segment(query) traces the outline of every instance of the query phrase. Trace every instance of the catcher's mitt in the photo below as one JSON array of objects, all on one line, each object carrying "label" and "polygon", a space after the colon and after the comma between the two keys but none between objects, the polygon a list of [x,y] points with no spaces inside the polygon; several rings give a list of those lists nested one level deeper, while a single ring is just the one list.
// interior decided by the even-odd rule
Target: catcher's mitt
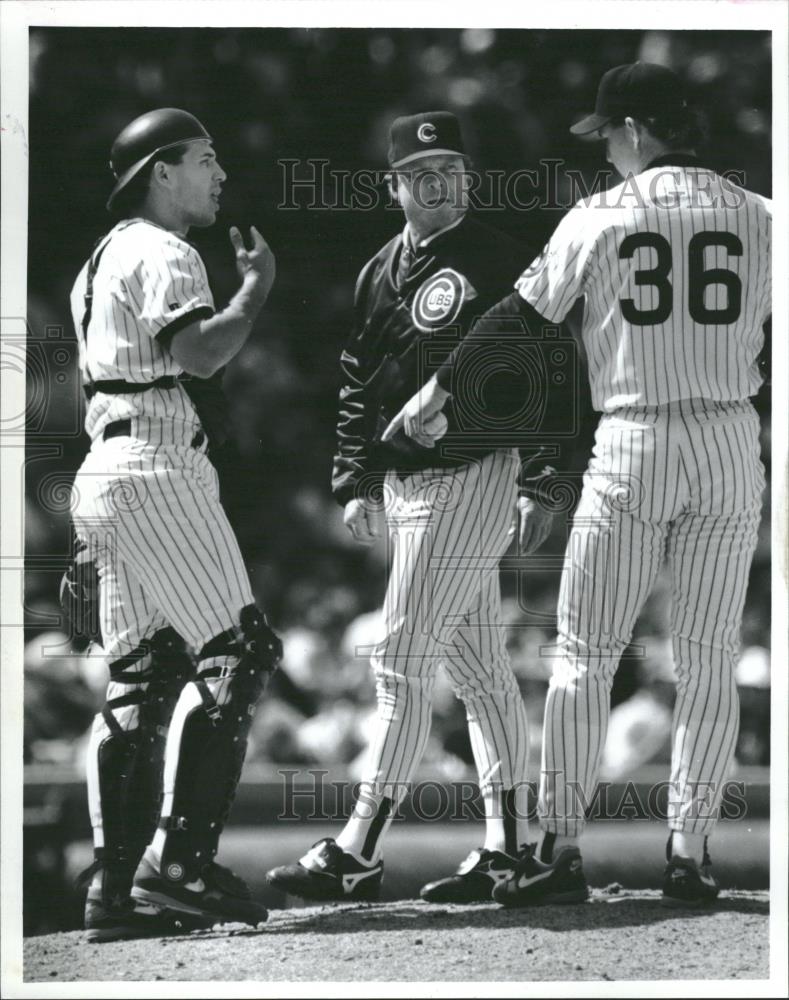
[{"label": "catcher's mitt", "polygon": [[100,642],[98,573],[94,561],[88,548],[84,543],[77,541],[75,553],[62,578],[60,586],[60,603],[73,636],[82,637]]}]

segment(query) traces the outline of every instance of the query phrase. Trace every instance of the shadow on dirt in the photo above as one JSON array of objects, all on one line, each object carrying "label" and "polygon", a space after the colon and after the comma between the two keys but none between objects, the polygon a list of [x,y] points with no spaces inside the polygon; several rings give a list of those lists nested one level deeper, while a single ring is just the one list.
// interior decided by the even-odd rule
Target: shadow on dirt
[{"label": "shadow on dirt", "polygon": [[531,927],[558,932],[635,927],[642,928],[651,924],[710,917],[717,913],[735,913],[766,917],[769,913],[769,899],[732,895],[721,898],[714,907],[673,909],[662,906],[659,895],[650,896],[622,894],[609,896],[597,895],[584,905],[546,906],[527,909],[505,909],[494,904],[451,906],[404,901],[399,903],[367,904],[328,904],[321,907],[272,911],[269,922],[260,928],[229,929],[200,932],[170,940],[189,940],[281,934],[343,934],[446,929]]}]

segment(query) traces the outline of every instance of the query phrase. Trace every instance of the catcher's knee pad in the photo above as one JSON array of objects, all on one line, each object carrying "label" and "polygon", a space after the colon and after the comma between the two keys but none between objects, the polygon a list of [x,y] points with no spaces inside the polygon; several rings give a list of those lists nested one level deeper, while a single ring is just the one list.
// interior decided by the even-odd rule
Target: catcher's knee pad
[{"label": "catcher's knee pad", "polygon": [[[182,639],[172,628],[165,628],[110,665],[111,691],[128,686],[129,692],[108,699],[97,719],[89,746],[88,782],[93,824],[102,827],[103,846],[95,848],[96,859],[91,872],[114,865],[116,869],[130,869],[128,881],[154,831],[158,814],[167,728],[181,691],[194,672],[194,665]],[[124,709],[133,709],[135,714],[130,716]],[[133,725],[122,725],[130,719]]]},{"label": "catcher's knee pad", "polygon": [[165,795],[160,826],[165,833],[161,873],[174,881],[187,881],[195,877],[203,865],[211,861],[234,797],[246,751],[247,738],[256,706],[268,679],[275,669],[282,655],[281,643],[258,608],[252,605],[242,608],[239,626],[209,641],[199,653],[197,676],[184,690],[175,711],[168,744],[165,771]]}]

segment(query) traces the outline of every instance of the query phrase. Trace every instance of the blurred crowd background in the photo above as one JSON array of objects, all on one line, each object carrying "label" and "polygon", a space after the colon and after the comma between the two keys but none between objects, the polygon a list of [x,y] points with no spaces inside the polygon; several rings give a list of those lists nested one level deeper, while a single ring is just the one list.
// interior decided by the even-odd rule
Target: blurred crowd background
[{"label": "blurred crowd background", "polygon": [[[403,223],[384,197],[372,210],[277,208],[284,201],[282,160],[328,160],[331,170],[385,170],[389,123],[399,114],[444,107],[460,115],[476,168],[509,172],[559,159],[589,179],[605,165],[600,148],[571,139],[567,128],[593,105],[597,81],[606,68],[638,58],[666,63],[678,71],[710,124],[704,162],[718,170],[742,170],[747,188],[771,195],[771,52],[767,32],[319,29],[156,29],[34,29],[30,39],[29,392],[26,535],[25,761],[79,766],[90,718],[104,698],[104,662],[68,640],[60,621],[56,590],[70,545],[67,487],[88,446],[75,428],[79,397],[68,295],[80,266],[110,223],[103,206],[111,186],[107,155],[114,136],[132,118],[156,106],[185,107],[206,123],[228,176],[217,226],[191,234],[206,261],[218,304],[227,300],[237,285],[227,226],[256,224],[276,252],[278,276],[271,298],[247,346],[228,368],[225,381],[242,462],[226,482],[228,503],[261,605],[285,638],[284,669],[256,716],[250,761],[328,766],[354,777],[372,718],[375,691],[363,647],[372,641],[386,577],[386,548],[361,549],[351,540],[329,491],[341,349],[348,332],[354,283],[361,266]],[[632,649],[617,676],[605,775],[615,779],[643,762],[667,760],[674,677],[667,631],[669,585],[663,578],[640,619]],[[557,519],[539,567],[512,558],[502,579],[512,660],[528,706],[533,744],[539,745],[561,559],[571,510]],[[738,677],[743,709],[738,763],[767,764],[769,757],[770,508],[768,495],[749,588]],[[423,765],[431,777],[462,778],[474,775],[463,710],[446,685],[438,684],[432,739]],[[555,206],[567,187],[560,164],[557,191],[544,182],[540,209],[489,211],[485,220],[538,248],[562,215]],[[560,466],[579,475],[589,455],[595,421],[586,396],[580,402],[582,433],[563,448]],[[756,400],[763,422],[763,458],[770,472],[769,389]]]}]

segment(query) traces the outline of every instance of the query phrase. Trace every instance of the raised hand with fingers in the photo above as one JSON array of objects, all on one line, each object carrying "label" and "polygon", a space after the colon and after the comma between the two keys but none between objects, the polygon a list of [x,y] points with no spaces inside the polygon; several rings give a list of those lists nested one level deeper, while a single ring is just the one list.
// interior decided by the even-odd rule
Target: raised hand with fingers
[{"label": "raised hand with fingers", "polygon": [[264,297],[268,295],[276,275],[276,264],[273,252],[255,226],[250,226],[250,235],[252,242],[252,248],[248,250],[245,245],[244,239],[239,229],[234,226],[229,229],[230,240],[235,251],[237,272],[242,281],[253,280]]}]

